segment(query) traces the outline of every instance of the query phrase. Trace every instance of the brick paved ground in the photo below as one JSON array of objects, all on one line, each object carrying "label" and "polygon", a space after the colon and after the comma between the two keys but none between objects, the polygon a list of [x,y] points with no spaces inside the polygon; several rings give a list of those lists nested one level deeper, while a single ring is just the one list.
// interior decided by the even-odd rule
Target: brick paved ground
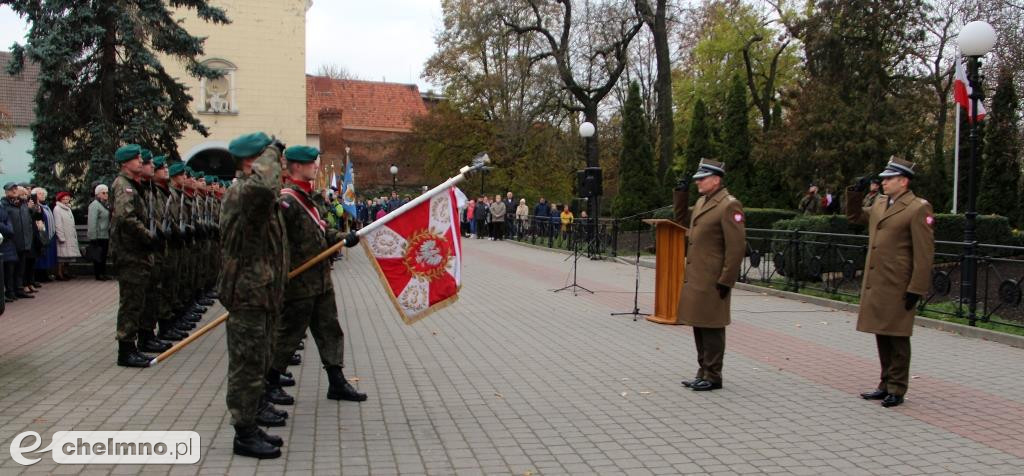
[{"label": "brick paved ground", "polygon": [[[594,295],[551,293],[570,279],[564,255],[515,245],[472,240],[465,243],[465,284],[460,302],[413,326],[402,325],[362,253],[356,252],[336,269],[336,283],[347,339],[347,373],[371,399],[361,404],[325,400],[326,383],[309,338],[303,366],[292,367],[300,384],[289,389],[297,398],[288,427],[274,431],[287,439],[283,459],[259,461],[231,456],[231,431],[224,403],[226,363],[223,329],[218,329],[157,368],[142,370],[114,367],[113,316],[116,286],[84,280],[47,286],[39,299],[14,303],[0,319],[0,474],[22,472],[7,451],[13,436],[28,429],[42,433],[47,444],[55,430],[194,430],[202,434],[203,458],[198,466],[56,466],[48,456],[27,471],[49,473],[201,473],[488,474],[741,474],[762,472],[800,474],[1022,474],[1024,454],[1024,350],[920,328],[916,329],[911,387],[906,405],[889,410],[855,396],[874,385],[877,376],[873,338],[853,331],[854,314],[737,290],[722,392],[696,393],[680,387],[679,380],[692,375],[695,357],[689,328],[662,326],[607,314],[632,309],[633,267],[615,263],[580,260],[580,280]],[[641,310],[651,310],[653,271],[641,268]]]}]

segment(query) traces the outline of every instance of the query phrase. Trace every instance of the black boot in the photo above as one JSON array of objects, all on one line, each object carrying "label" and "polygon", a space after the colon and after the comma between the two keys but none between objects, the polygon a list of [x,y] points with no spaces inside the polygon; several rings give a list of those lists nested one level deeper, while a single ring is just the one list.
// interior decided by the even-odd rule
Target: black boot
[{"label": "black boot", "polygon": [[299,344],[298,345],[298,350],[304,350],[304,342],[300,340]]},{"label": "black boot", "polygon": [[283,446],[283,440],[280,436],[268,434],[260,428],[258,426],[257,429],[261,437],[268,443],[276,447],[279,447]]},{"label": "black boot", "polygon": [[289,365],[298,365],[302,362],[300,354],[296,353],[294,353],[291,357],[289,363]]},{"label": "black boot", "polygon": [[262,459],[271,459],[280,457],[281,453],[280,449],[264,439],[257,426],[235,426],[235,435],[233,443],[233,450],[235,454],[242,456],[247,456]]},{"label": "black boot", "polygon": [[289,387],[297,385],[293,378],[286,376],[282,373],[278,380],[280,387]]},{"label": "black boot", "polygon": [[367,395],[359,392],[350,384],[344,376],[340,366],[329,366],[325,368],[329,381],[329,389],[327,395],[328,399],[338,400],[355,401],[359,402],[367,400]]},{"label": "black boot", "polygon": [[274,369],[270,369],[267,374],[266,378],[267,382],[266,389],[266,400],[274,404],[283,405],[294,405],[294,398],[285,392],[281,387],[279,381],[280,373]]},{"label": "black boot", "polygon": [[283,370],[285,371],[281,371],[281,375],[285,377],[292,378],[293,376],[293,374],[288,370]]},{"label": "black boot", "polygon": [[144,331],[138,333],[139,346],[139,350],[144,352],[161,353],[169,349],[173,345],[168,342],[157,339],[152,331]]},{"label": "black boot", "polygon": [[263,403],[258,409],[256,419],[257,424],[268,427],[278,427],[285,426],[286,422],[285,417],[281,416],[271,404],[267,403]]},{"label": "black boot", "polygon": [[199,304],[195,304],[191,309],[192,312],[202,315],[203,314],[208,310],[207,308]]},{"label": "black boot", "polygon": [[202,298],[197,301],[199,305],[204,306],[210,306],[214,304],[214,300],[207,298]]},{"label": "black boot", "polygon": [[188,336],[188,334],[180,331],[175,328],[174,321],[173,319],[164,320],[158,321],[159,331],[158,335],[159,339],[166,341],[179,341]]},{"label": "black boot", "polygon": [[143,354],[139,353],[134,342],[130,341],[118,341],[118,350],[117,365],[127,367],[145,368],[149,366],[150,358]]}]

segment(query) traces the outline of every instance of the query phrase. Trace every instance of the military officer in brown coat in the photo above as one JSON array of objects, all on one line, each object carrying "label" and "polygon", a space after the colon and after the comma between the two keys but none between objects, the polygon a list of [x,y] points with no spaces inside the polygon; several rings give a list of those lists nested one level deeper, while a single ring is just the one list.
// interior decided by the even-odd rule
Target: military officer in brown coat
[{"label": "military officer in brown coat", "polygon": [[684,179],[676,188],[674,199],[675,222],[689,227],[685,274],[680,296],[677,315],[680,323],[693,327],[699,367],[694,380],[682,381],[683,385],[695,391],[706,391],[722,388],[722,369],[725,347],[725,328],[730,322],[730,291],[739,276],[741,263],[745,253],[745,218],[741,202],[729,194],[722,184],[725,172],[723,163],[702,159],[697,172],[693,177],[701,196],[693,207],[688,207],[688,180]]},{"label": "military officer in brown coat", "polygon": [[925,200],[916,196],[908,187],[914,175],[914,164],[894,157],[880,175],[884,194],[869,209],[861,206],[867,184],[863,181],[847,191],[847,216],[849,221],[868,225],[869,234],[869,248],[864,271],[857,331],[875,334],[881,368],[880,382],[875,390],[860,394],[864,399],[881,400],[884,407],[892,407],[902,404],[908,386],[911,351],[910,343],[917,303],[929,290],[934,254],[934,246],[932,206]]}]

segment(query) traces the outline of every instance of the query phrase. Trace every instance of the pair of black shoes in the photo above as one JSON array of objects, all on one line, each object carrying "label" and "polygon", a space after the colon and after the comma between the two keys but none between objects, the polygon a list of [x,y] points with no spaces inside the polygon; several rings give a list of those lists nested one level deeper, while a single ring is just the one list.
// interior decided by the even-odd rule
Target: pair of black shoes
[{"label": "pair of black shoes", "polygon": [[709,391],[723,388],[721,382],[713,382],[700,378],[696,378],[692,380],[685,380],[681,382],[683,386],[689,388],[694,391]]},{"label": "pair of black shoes", "polygon": [[867,400],[881,400],[881,406],[888,408],[898,406],[904,402],[904,397],[901,395],[889,394],[886,390],[877,389],[870,392],[865,392],[860,394],[861,397]]},{"label": "pair of black shoes", "polygon": [[172,344],[171,343],[157,338],[151,330],[147,332],[140,332],[138,338],[139,346],[138,344],[138,349],[143,352],[157,353],[161,353],[171,348]]},{"label": "pair of black shoes", "polygon": [[272,427],[280,427],[285,426],[288,416],[288,412],[283,410],[279,410],[266,400],[262,399],[257,410],[256,423],[261,426]]},{"label": "pair of black shoes", "polygon": [[281,405],[294,405],[294,398],[283,390],[281,382],[281,372],[270,368],[266,376],[266,387],[265,396],[268,401],[274,404]]},{"label": "pair of black shoes", "polygon": [[148,367],[151,359],[148,355],[140,353],[134,341],[118,341],[118,348],[117,365],[125,367],[144,368]]},{"label": "pair of black shoes", "polygon": [[278,436],[268,434],[256,425],[251,426],[235,426],[235,436],[233,442],[233,450],[235,454],[242,456],[254,457],[260,459],[271,459],[281,457],[280,447],[283,446],[283,440]]}]

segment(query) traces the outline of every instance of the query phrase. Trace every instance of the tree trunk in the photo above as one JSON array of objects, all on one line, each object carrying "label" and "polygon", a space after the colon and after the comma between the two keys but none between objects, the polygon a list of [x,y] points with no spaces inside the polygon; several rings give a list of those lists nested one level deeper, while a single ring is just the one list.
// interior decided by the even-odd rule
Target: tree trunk
[{"label": "tree trunk", "polygon": [[672,80],[671,61],[666,22],[666,6],[667,0],[657,0],[656,10],[652,19],[648,14],[649,4],[643,16],[652,33],[656,53],[657,71],[655,90],[657,94],[656,117],[658,124],[658,177],[664,177],[674,158],[674,119],[672,107]]}]

